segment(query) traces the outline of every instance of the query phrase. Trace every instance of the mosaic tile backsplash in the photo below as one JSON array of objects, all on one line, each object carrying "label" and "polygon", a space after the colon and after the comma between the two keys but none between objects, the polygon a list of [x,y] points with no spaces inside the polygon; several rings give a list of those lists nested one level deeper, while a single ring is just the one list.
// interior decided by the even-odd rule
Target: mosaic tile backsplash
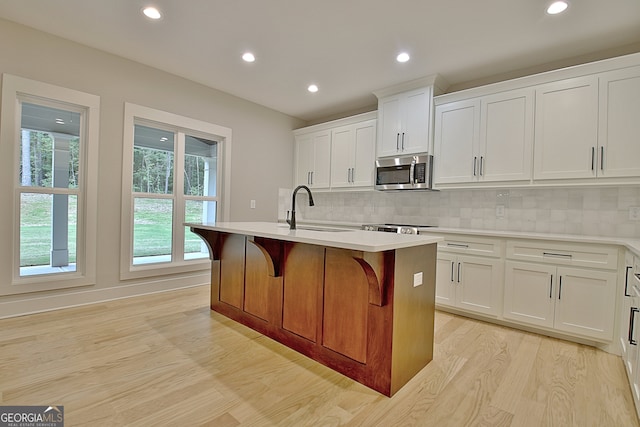
[{"label": "mosaic tile backsplash", "polygon": [[[372,223],[397,223],[427,225],[452,228],[531,232],[635,238],[640,238],[640,220],[630,220],[630,207],[640,207],[640,186],[599,188],[550,188],[495,190],[484,189],[462,190],[446,190],[435,192],[381,192],[377,191],[357,192],[313,192],[315,207],[308,207],[306,192],[298,192],[296,212],[297,220],[346,222],[359,224]],[[291,203],[291,189],[279,189],[279,218],[284,219]]]}]

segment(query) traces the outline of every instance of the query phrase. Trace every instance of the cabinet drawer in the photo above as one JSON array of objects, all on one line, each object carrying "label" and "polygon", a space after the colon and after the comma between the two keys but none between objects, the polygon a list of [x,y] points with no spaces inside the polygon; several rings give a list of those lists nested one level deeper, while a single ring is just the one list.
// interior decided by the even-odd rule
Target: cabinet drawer
[{"label": "cabinet drawer", "polygon": [[510,259],[549,263],[554,264],[607,269],[617,269],[618,253],[618,249],[614,247],[586,244],[561,243],[545,242],[515,241],[508,241],[506,248],[506,256]]},{"label": "cabinet drawer", "polygon": [[502,257],[504,252],[503,249],[504,245],[503,240],[452,235],[441,235],[445,239],[438,243],[438,250],[441,251],[460,253],[471,255],[494,257]]}]

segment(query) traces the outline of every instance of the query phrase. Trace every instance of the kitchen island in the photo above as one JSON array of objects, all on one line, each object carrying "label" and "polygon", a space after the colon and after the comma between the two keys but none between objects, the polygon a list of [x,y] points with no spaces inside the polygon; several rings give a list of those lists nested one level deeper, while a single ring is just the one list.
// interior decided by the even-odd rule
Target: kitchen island
[{"label": "kitchen island", "polygon": [[433,358],[433,343],[436,254],[439,237],[394,234],[356,230],[314,227],[291,230],[285,223],[233,223],[186,224],[208,244],[212,261],[211,284],[211,309],[245,325],[381,393],[387,396],[393,395]]}]

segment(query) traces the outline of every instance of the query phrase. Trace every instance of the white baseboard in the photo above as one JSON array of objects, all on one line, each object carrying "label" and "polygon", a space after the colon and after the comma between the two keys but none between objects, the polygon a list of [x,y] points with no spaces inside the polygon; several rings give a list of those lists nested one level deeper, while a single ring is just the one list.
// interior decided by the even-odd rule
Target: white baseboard
[{"label": "white baseboard", "polygon": [[0,319],[19,316],[79,306],[103,302],[112,300],[180,289],[185,288],[210,284],[211,277],[209,270],[201,273],[185,276],[166,278],[154,278],[132,284],[121,285],[103,289],[77,288],[72,291],[66,290],[55,295],[49,292],[45,295],[39,296],[35,294],[22,295],[23,298],[0,303]]}]

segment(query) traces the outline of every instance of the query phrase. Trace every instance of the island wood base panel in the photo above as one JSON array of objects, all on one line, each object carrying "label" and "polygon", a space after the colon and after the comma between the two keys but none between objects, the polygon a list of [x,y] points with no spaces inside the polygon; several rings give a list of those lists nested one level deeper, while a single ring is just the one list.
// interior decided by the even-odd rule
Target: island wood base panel
[{"label": "island wood base panel", "polygon": [[[378,252],[365,252],[192,228],[209,246],[212,260],[211,301],[212,309],[273,339],[387,396],[391,396],[432,360],[433,354],[436,244]],[[414,286],[414,279],[418,281],[422,272],[422,284]]]}]

